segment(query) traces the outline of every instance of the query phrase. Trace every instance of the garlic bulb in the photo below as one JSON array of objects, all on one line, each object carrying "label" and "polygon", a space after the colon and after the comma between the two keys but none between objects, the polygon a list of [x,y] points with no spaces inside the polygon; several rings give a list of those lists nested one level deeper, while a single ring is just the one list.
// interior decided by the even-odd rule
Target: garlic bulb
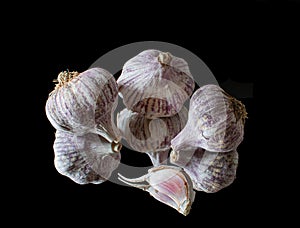
[{"label": "garlic bulb", "polygon": [[206,151],[202,148],[194,149],[189,148],[181,151],[172,151],[170,155],[170,162],[179,166],[183,168],[185,172],[189,175],[193,183],[193,187],[195,190],[202,191],[209,193],[214,193],[232,184],[236,176],[236,172],[238,164],[238,154],[236,150],[231,151],[226,153],[218,153]]},{"label": "garlic bulb", "polygon": [[[179,167],[162,165],[160,166],[154,167],[148,170],[148,174],[138,178],[132,179],[126,178],[120,174],[118,179],[123,182],[129,185],[143,190],[148,192],[157,200],[175,209],[180,213],[184,215],[188,215],[195,197],[195,193],[192,187],[192,183],[189,176]],[[149,184],[142,184],[139,182],[145,182],[145,180]]]},{"label": "garlic bulb", "polygon": [[52,126],[58,130],[63,130],[72,132],[78,135],[83,135],[89,132],[99,134],[105,138],[109,142],[118,142],[120,137],[113,120],[113,112],[116,107],[118,99],[117,98],[118,94],[116,81],[112,75],[104,69],[98,68],[91,68],[82,73],[65,71],[60,73],[57,78],[58,83],[55,88],[50,94],[46,104],[46,115]]},{"label": "garlic bulb", "polygon": [[185,101],[189,98],[193,91],[195,84],[186,61],[181,58],[176,57],[167,52],[162,52],[158,50],[145,50],[129,60],[124,65],[121,74],[117,81],[120,95],[123,99],[125,106],[130,110],[144,115],[148,118],[165,117],[172,116],[180,111]]},{"label": "garlic bulb", "polygon": [[247,115],[245,107],[242,103],[226,93],[223,89],[216,85],[206,85],[199,88],[191,97],[188,121],[185,127],[171,142],[173,150],[176,151],[189,146],[196,147],[200,147],[212,152],[228,152],[236,149],[243,139],[244,133],[244,122]]},{"label": "garlic bulb", "polygon": [[126,141],[132,149],[139,152],[143,152],[148,154],[151,160],[154,165],[158,165],[166,162],[168,157],[169,151],[171,144],[171,140],[182,130],[185,125],[187,121],[188,113],[187,109],[184,106],[180,112],[170,117],[164,117],[153,119],[149,119],[142,115],[127,109],[126,108],[117,114],[117,126],[120,131],[121,135]]},{"label": "garlic bulb", "polygon": [[55,157],[54,161],[55,167],[59,173],[70,178],[70,179],[79,184],[86,184],[90,183],[99,184],[107,180],[118,166],[120,162],[121,157],[119,152],[122,146],[117,147],[113,147],[111,143],[108,142],[100,136],[92,133],[88,133],[84,135],[79,136],[67,131],[56,130],[56,136],[53,147],[54,149]]}]

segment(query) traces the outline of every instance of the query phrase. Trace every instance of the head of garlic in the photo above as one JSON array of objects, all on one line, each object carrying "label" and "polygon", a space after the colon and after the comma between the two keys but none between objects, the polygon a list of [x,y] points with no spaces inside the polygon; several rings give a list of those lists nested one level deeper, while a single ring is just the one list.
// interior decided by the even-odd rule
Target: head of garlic
[{"label": "head of garlic", "polygon": [[170,162],[183,168],[185,172],[189,175],[192,181],[194,190],[203,191],[209,193],[214,193],[232,184],[236,177],[236,173],[238,164],[238,154],[236,150],[224,153],[220,153],[210,152],[205,150],[201,148],[189,148],[179,151],[172,151],[170,155]]},{"label": "head of garlic", "polygon": [[55,169],[61,174],[68,177],[76,183],[81,184],[89,184],[87,183],[99,184],[109,179],[112,173],[119,165],[121,156],[120,153],[121,146],[115,148],[113,145],[97,134],[89,133],[80,136],[70,132],[57,130],[55,136],[56,137],[53,145],[55,156],[54,161]]},{"label": "head of garlic", "polygon": [[[148,173],[138,178],[132,179],[127,178],[119,174],[119,180],[129,185],[143,190],[148,192],[157,200],[175,209],[180,213],[184,215],[188,215],[195,197],[195,193],[193,189],[192,183],[190,178],[183,169],[175,166],[159,165],[161,166],[154,167],[148,170]],[[143,182],[147,182],[147,184],[143,184]]]},{"label": "head of garlic", "polygon": [[116,107],[118,99],[117,98],[118,94],[116,81],[113,76],[107,71],[101,68],[91,68],[81,73],[65,71],[58,74],[57,83],[55,89],[50,93],[46,103],[46,114],[48,119],[54,128],[58,130],[62,130],[72,132],[77,135],[83,135],[89,132],[99,134],[110,142],[118,142],[120,138],[119,133],[113,119],[113,112]]},{"label": "head of garlic", "polygon": [[148,118],[166,117],[174,115],[180,111],[185,101],[189,98],[193,91],[195,84],[187,63],[184,59],[176,57],[167,52],[162,52],[158,50],[145,50],[129,60],[124,65],[121,74],[117,81],[120,95],[123,99],[125,106],[130,110],[144,115]]},{"label": "head of garlic", "polygon": [[166,162],[168,157],[169,151],[171,144],[171,140],[182,130],[185,125],[187,121],[188,113],[187,109],[183,107],[180,112],[170,117],[164,117],[153,119],[147,119],[144,115],[131,111],[126,108],[117,114],[117,126],[120,131],[121,135],[126,141],[133,150],[140,152],[147,153],[151,160],[154,165],[158,165]]},{"label": "head of garlic", "polygon": [[216,85],[206,85],[199,88],[191,97],[188,121],[185,127],[171,142],[173,150],[177,151],[190,146],[197,148],[199,147],[212,152],[228,152],[236,149],[243,139],[245,118],[247,117],[245,106],[239,101],[225,92],[222,88]]}]

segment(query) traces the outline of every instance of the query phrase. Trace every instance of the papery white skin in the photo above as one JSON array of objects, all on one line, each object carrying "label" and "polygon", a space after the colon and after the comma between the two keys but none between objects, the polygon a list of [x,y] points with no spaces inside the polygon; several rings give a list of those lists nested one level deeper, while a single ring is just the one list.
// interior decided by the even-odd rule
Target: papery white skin
[{"label": "papery white skin", "polygon": [[120,95],[123,99],[123,102],[128,109],[144,115],[148,118],[152,118],[172,116],[180,111],[185,101],[189,98],[193,91],[195,84],[187,63],[184,59],[176,57],[169,53],[162,52],[158,50],[145,50],[129,60],[124,65],[121,74],[117,81]]},{"label": "papery white skin", "polygon": [[185,172],[189,175],[193,183],[193,187],[195,190],[202,191],[209,193],[213,193],[217,192],[233,183],[236,177],[236,173],[238,164],[238,154],[236,150],[225,153],[220,153],[210,152],[205,150],[201,148],[187,148],[180,151],[171,151],[170,158],[170,162],[183,168]]},{"label": "papery white skin", "polygon": [[177,151],[190,146],[198,148],[200,147],[212,152],[227,152],[236,149],[243,139],[244,133],[244,122],[247,114],[244,106],[242,103],[226,93],[218,85],[205,85],[196,90],[191,98],[190,103],[188,122],[184,128],[171,142],[173,150]]},{"label": "papery white skin", "polygon": [[107,180],[118,166],[120,162],[121,156],[119,152],[121,148],[119,147],[115,153],[116,148],[112,148],[112,144],[108,142],[100,136],[96,134],[90,133],[80,136],[65,131],[57,130],[55,135],[56,137],[53,145],[55,156],[54,161],[55,167],[59,173],[70,178],[70,179],[79,184],[89,184],[87,183],[99,184]]},{"label": "papery white skin", "polygon": [[[173,166],[162,165],[155,167],[148,170],[148,173],[141,177],[132,179],[127,178],[119,174],[119,180],[129,185],[143,190],[149,192],[151,196],[152,196],[159,201],[175,209],[180,213],[184,215],[188,215],[195,197],[195,193],[193,190],[192,183],[190,178],[181,168]],[[142,182],[147,182],[147,184],[142,184]]]},{"label": "papery white skin", "polygon": [[120,138],[118,130],[114,123],[113,114],[118,102],[118,94],[116,81],[113,76],[107,71],[101,68],[91,68],[71,78],[68,78],[68,72],[62,72],[58,77],[59,82],[55,89],[50,94],[45,106],[47,118],[55,129],[69,131],[74,133],[77,135],[83,135],[89,132],[99,134],[106,138],[109,142],[115,141],[119,141]]}]

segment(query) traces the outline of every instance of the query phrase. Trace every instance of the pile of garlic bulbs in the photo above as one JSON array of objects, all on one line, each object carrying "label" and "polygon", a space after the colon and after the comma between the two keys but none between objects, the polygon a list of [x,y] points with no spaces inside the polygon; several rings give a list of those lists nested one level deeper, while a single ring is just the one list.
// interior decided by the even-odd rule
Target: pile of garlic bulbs
[{"label": "pile of garlic bulbs", "polygon": [[[47,117],[52,126],[56,129],[54,145],[54,165],[58,172],[79,184],[86,184],[90,183],[99,184],[109,179],[113,171],[117,169],[120,163],[122,147],[121,141],[122,137],[134,151],[148,154],[154,166],[146,174],[139,178],[129,179],[118,173],[119,180],[129,185],[146,191],[157,200],[175,209],[185,216],[189,213],[196,194],[194,190],[210,193],[216,192],[230,185],[235,180],[238,161],[237,148],[243,140],[245,120],[247,116],[245,106],[217,85],[205,85],[194,91],[195,83],[186,61],[167,52],[162,52],[158,50],[145,50],[129,60],[124,64],[121,74],[117,80],[107,71],[101,68],[91,68],[81,73],[65,71],[58,75],[56,86],[47,99],[45,108]],[[127,108],[117,113],[115,125],[115,112],[118,102],[118,94]],[[190,99],[189,110],[183,104]]]}]

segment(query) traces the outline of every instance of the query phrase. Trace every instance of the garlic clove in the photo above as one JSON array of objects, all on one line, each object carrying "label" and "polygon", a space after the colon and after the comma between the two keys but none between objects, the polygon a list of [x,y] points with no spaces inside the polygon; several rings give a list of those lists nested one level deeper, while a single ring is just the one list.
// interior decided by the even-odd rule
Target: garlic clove
[{"label": "garlic clove", "polygon": [[195,84],[187,63],[184,59],[176,57],[167,52],[162,52],[158,50],[145,50],[129,60],[124,64],[121,75],[117,80],[119,92],[126,107],[130,110],[144,115],[148,118],[166,117],[174,115],[180,111],[184,103],[190,96],[194,90]]},{"label": "garlic clove", "polygon": [[[126,178],[120,174],[118,179],[124,183],[129,185],[143,190],[149,192],[151,196],[152,196],[159,201],[175,209],[180,213],[184,215],[188,215],[195,197],[195,193],[192,188],[192,183],[188,175],[179,167],[162,165],[160,166],[154,167],[148,170],[148,173],[141,177],[133,179]],[[147,182],[147,184],[139,184],[142,182]]]},{"label": "garlic clove", "polygon": [[166,161],[171,144],[171,140],[182,130],[185,125],[187,121],[188,113],[187,109],[184,106],[180,112],[170,117],[163,117],[155,119],[149,119],[142,115],[131,111],[125,108],[121,112],[117,114],[117,125],[119,129],[122,136],[133,150],[140,152],[147,153],[151,160],[154,165],[158,165],[162,163],[166,163]]},{"label": "garlic clove", "polygon": [[116,110],[118,103],[118,96],[117,85],[115,80],[114,77],[110,77],[108,82],[107,83],[103,88],[100,93],[97,100],[95,114],[96,132],[103,130],[106,131],[115,142],[119,142],[121,139],[121,135],[115,123],[114,115],[114,111]]},{"label": "garlic clove", "polygon": [[118,94],[116,81],[113,76],[106,70],[99,68],[91,68],[81,73],[65,71],[60,73],[57,80],[58,82],[54,90],[50,93],[46,103],[46,114],[49,121],[55,129],[73,132],[77,135],[83,135],[89,132],[100,134],[110,142],[114,141],[118,141],[119,133],[114,123],[113,116],[112,114],[117,104],[117,98]]},{"label": "garlic clove", "polygon": [[112,173],[118,166],[120,162],[120,153],[121,145],[115,146],[108,142],[100,136],[92,133],[88,133],[84,135],[79,136],[69,132],[57,130],[55,135],[56,137],[53,145],[55,156],[54,163],[55,167],[59,173],[70,178],[73,181],[79,184],[89,184],[87,183],[99,184],[109,179]]},{"label": "garlic clove", "polygon": [[176,150],[190,146],[195,147],[200,147],[212,152],[227,152],[236,149],[243,139],[244,133],[244,124],[247,117],[247,113],[244,105],[239,101],[226,93],[223,89],[216,85],[206,85],[199,88],[191,97],[188,121],[185,127],[171,142],[173,149]]},{"label": "garlic clove", "polygon": [[191,148],[187,150],[175,151],[171,151],[170,158],[170,162],[183,168],[185,172],[189,175],[193,183],[193,187],[195,190],[202,191],[209,193],[214,193],[232,184],[236,177],[236,172],[238,164],[238,154],[236,150],[231,151],[226,153],[220,153],[210,152],[205,150],[201,148],[193,149]]}]

